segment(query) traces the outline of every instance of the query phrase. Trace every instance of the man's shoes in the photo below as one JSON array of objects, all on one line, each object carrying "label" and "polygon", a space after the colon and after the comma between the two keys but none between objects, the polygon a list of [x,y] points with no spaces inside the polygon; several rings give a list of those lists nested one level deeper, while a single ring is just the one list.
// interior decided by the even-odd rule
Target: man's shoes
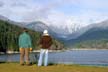
[{"label": "man's shoes", "polygon": [[25,65],[30,66],[33,64],[30,63]]},{"label": "man's shoes", "polygon": [[31,66],[33,64],[30,63],[28,64],[19,64],[22,66],[26,65],[27,66]]},{"label": "man's shoes", "polygon": [[24,66],[24,64],[19,64],[22,66]]}]

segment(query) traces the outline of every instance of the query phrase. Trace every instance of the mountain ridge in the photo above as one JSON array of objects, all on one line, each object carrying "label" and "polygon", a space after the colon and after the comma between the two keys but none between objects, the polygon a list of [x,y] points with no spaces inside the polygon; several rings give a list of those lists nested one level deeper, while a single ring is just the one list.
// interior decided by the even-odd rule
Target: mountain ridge
[{"label": "mountain ridge", "polygon": [[18,25],[22,27],[25,27],[33,30],[38,31],[42,33],[44,29],[47,29],[48,30],[50,35],[54,38],[62,42],[67,46],[67,45],[71,46],[75,44],[76,43],[83,42],[81,41],[93,40],[104,39],[108,39],[107,35],[108,37],[108,20],[105,20],[99,23],[94,23],[89,25],[85,27],[83,27],[79,29],[71,34],[67,35],[68,34],[64,35],[66,34],[64,33],[65,34],[61,33],[60,34],[55,31],[57,31],[55,27],[55,30],[51,29],[54,27],[52,25],[50,28],[50,25],[48,25],[41,21],[32,22],[28,23],[24,23],[23,25],[23,23],[19,23],[9,20],[8,21],[8,22],[12,23],[16,23],[14,24]]},{"label": "mountain ridge", "polygon": [[[75,44],[75,43],[79,43],[89,40],[99,40],[103,39],[107,40],[108,38],[108,20],[104,21],[100,23],[98,23],[91,25],[91,27],[89,29],[79,36],[73,39],[69,39],[69,40],[63,42],[68,46],[71,46]],[[104,22],[104,26],[103,24]]]}]

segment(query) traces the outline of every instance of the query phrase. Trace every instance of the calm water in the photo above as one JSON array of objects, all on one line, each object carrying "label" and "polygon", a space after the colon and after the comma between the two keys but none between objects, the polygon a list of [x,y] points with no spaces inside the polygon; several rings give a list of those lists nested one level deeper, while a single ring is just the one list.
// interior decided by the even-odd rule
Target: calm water
[{"label": "calm water", "polygon": [[[108,66],[108,50],[74,50],[70,51],[58,52],[50,52],[49,55],[49,63],[57,63],[72,64],[76,64],[91,65],[95,65]],[[0,61],[6,61],[10,62],[13,61],[11,62],[15,61],[13,62],[18,61],[19,61],[19,54],[10,54],[6,55],[0,55]],[[30,56],[32,62],[36,62],[38,60],[39,54],[40,53],[32,53]]]}]

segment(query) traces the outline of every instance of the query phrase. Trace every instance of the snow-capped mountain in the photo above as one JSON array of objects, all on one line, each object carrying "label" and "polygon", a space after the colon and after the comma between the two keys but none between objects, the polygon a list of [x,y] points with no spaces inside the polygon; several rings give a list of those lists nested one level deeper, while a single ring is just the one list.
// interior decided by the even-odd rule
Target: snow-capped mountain
[{"label": "snow-capped mountain", "polygon": [[88,26],[81,29],[75,33],[74,33],[67,37],[69,38],[66,40],[64,40],[65,45],[70,46],[71,46],[76,43],[83,42],[89,40],[97,40],[106,39],[107,41],[108,37],[108,20],[106,20],[102,22],[89,25]]},{"label": "snow-capped mountain", "polygon": [[75,39],[82,35],[89,30],[93,28],[95,29],[99,29],[97,28],[102,29],[100,28],[104,29],[108,28],[108,20],[104,20],[106,21],[103,21],[99,23],[90,24],[90,25],[83,27],[79,29],[71,34],[67,36],[66,40]]},{"label": "snow-capped mountain", "polygon": [[37,22],[32,22],[25,25],[25,27],[32,29],[36,31],[44,32],[42,31],[45,29],[47,29],[51,35],[55,38],[60,39],[67,39],[68,36],[72,34],[78,30],[80,30],[81,26],[77,25],[79,24],[75,25],[72,25],[71,29],[70,27],[69,29],[68,25],[64,25],[59,27],[59,25],[55,26],[56,25],[50,25],[52,24],[49,25],[41,21],[35,21]]},{"label": "snow-capped mountain", "polygon": [[33,30],[42,32],[44,29],[49,29],[47,30],[51,29],[44,23],[40,21],[36,21],[38,22],[33,22],[29,23],[26,25],[24,26]]},{"label": "snow-capped mountain", "polygon": [[29,28],[33,30],[42,32],[44,29],[48,29],[50,32],[51,33],[54,35],[55,33],[57,37],[55,38],[59,37],[60,38],[65,38],[69,35],[75,32],[81,28],[82,26],[79,24],[63,24],[65,25],[59,24],[61,25],[48,24],[41,21],[32,22],[28,23],[24,22],[15,22],[11,20],[10,20],[7,18],[3,16],[0,16],[1,21],[2,20],[7,21],[11,24],[13,24],[17,25],[21,27],[25,27]]},{"label": "snow-capped mountain", "polygon": [[48,30],[49,34],[53,36],[54,38],[58,38],[60,36],[55,32],[53,31],[52,27],[50,27],[44,23],[40,21],[36,21],[38,22],[33,22],[26,24],[26,26],[25,27],[36,31],[43,32],[46,28]]},{"label": "snow-capped mountain", "polygon": [[69,25],[63,25],[61,26],[57,25],[59,26],[53,25],[49,25],[50,29],[51,27],[53,31],[60,35],[63,35],[65,38],[68,34],[69,35],[73,33],[81,28],[81,26],[77,24],[70,24],[72,25],[67,26]]},{"label": "snow-capped mountain", "polygon": [[2,16],[0,16],[0,19],[3,20],[10,22],[11,24],[15,24],[21,27],[25,27],[36,31],[43,32],[44,29],[47,29],[51,35],[55,38],[59,39],[60,40],[65,40],[63,41],[67,40],[68,41],[69,40],[76,39],[84,34],[88,31],[94,29],[98,29],[98,28],[100,29],[103,28],[101,29],[108,28],[108,20],[98,23],[91,24],[87,26],[85,26],[85,27],[80,24],[74,24],[76,23],[68,25],[67,24],[65,25],[59,25],[61,26],[57,25],[53,25],[51,24],[49,25],[41,21],[38,21],[29,23],[21,22],[22,23],[12,21]]}]

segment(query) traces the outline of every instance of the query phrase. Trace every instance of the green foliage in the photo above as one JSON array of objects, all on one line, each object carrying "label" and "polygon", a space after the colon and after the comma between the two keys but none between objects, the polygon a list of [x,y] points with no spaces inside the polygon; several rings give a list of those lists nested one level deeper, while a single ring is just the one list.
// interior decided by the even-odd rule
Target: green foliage
[{"label": "green foliage", "polygon": [[62,42],[58,41],[55,39],[53,39],[53,43],[51,47],[52,50],[60,50],[64,48],[64,46]]},{"label": "green foliage", "polygon": [[104,49],[108,49],[108,40],[106,39],[102,39],[100,40],[89,40],[78,43],[75,44],[74,47],[81,48],[93,48]]},{"label": "green foliage", "polygon": [[[4,49],[14,51],[18,51],[19,49],[18,44],[18,40],[19,36],[23,29],[23,28],[20,27],[9,23],[5,21],[0,20],[0,49]],[[33,44],[33,48],[36,48],[36,42],[39,38],[40,37],[40,33],[30,30],[27,31],[31,34],[29,35],[31,35]]]}]

